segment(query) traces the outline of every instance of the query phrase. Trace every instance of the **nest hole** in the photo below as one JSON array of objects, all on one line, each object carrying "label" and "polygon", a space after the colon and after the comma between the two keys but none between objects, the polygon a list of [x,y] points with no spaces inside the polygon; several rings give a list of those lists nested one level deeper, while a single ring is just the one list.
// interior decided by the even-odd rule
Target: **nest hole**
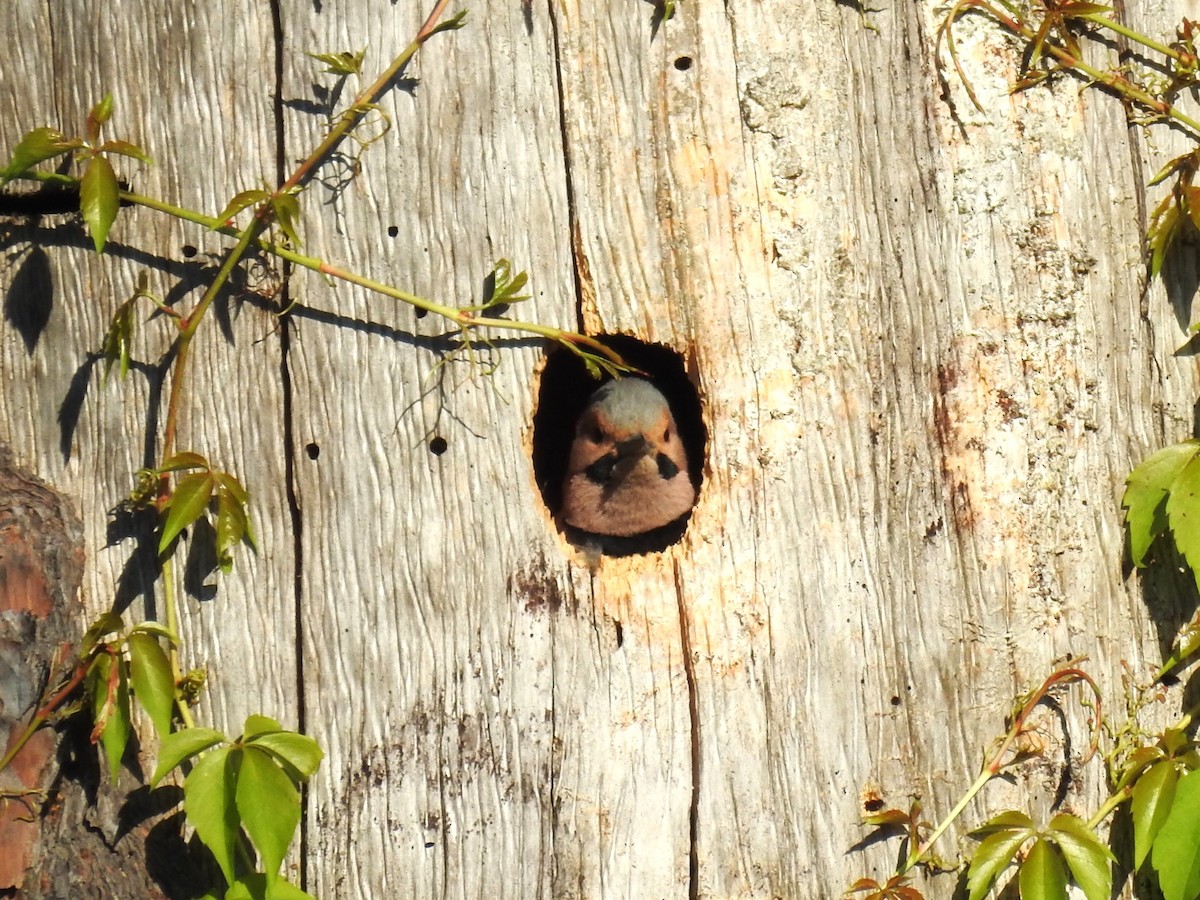
[{"label": "nest hole", "polygon": [[[613,378],[607,375],[597,379],[590,374],[582,360],[570,351],[559,349],[548,355],[539,383],[536,411],[533,418],[532,461],[536,481],[543,500],[559,526],[571,538],[571,532],[558,518],[562,503],[563,484],[576,423],[595,391]],[[707,439],[699,393],[688,374],[684,358],[672,348],[620,334],[601,334],[593,337],[619,354],[662,392],[670,405],[687,457],[689,474],[698,496],[702,485]],[[605,555],[621,556],[662,550],[682,537],[686,520],[678,527],[647,542],[631,540],[628,547],[605,546]]]}]

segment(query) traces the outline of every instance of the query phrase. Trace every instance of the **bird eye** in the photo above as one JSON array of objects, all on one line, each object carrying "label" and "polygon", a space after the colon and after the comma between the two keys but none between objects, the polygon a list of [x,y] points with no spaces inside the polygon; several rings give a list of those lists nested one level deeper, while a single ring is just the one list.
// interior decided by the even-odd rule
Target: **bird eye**
[{"label": "bird eye", "polygon": [[670,440],[671,431],[669,425],[664,433],[663,438],[664,443]]},{"label": "bird eye", "polygon": [[592,443],[598,444],[603,442],[604,438],[603,432],[601,430],[597,425],[591,425],[587,431],[586,436]]}]

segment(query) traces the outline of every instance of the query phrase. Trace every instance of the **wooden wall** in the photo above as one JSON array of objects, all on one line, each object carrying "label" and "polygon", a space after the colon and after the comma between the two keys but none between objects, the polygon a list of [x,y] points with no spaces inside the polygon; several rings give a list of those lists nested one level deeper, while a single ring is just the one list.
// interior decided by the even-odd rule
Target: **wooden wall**
[{"label": "wooden wall", "polygon": [[[443,354],[445,323],[391,300],[299,270],[291,277],[286,325],[254,298],[277,290],[280,270],[260,267],[200,335],[178,442],[238,474],[250,488],[261,548],[186,601],[184,658],[211,671],[198,718],[236,732],[247,712],[264,712],[314,736],[327,754],[309,793],[303,866],[317,897],[833,897],[858,876],[887,874],[895,844],[855,851],[862,794],[875,790],[899,806],[918,793],[934,818],[970,783],[1014,696],[1039,684],[1054,661],[1081,654],[1104,687],[1118,692],[1121,659],[1143,671],[1178,618],[1123,577],[1120,493],[1130,467],[1154,449],[1192,434],[1197,371],[1180,346],[1197,277],[1189,256],[1148,289],[1141,254],[1146,178],[1183,145],[1177,136],[1129,128],[1119,102],[1069,79],[1010,96],[1017,52],[991,25],[969,18],[957,34],[984,113],[935,72],[940,2],[884,1],[868,18],[833,0],[686,0],[656,34],[648,2],[481,0],[463,30],[435,36],[381,104],[392,127],[362,151],[357,178],[344,157],[302,196],[304,251],[437,301],[472,304],[498,257],[529,271],[533,297],[517,314],[563,327],[631,335],[678,350],[701,396],[708,435],[703,490],[684,540],[664,553],[589,563],[560,536],[532,478],[532,421],[546,347],[534,340],[497,340],[491,377]],[[138,191],[214,215],[235,192],[277,180],[317,143],[334,78],[305,53],[367,48],[365,71],[378,72],[410,40],[428,11],[411,2],[13,2],[0,4],[0,33],[15,36],[0,70],[0,146],[39,124],[79,131],[89,106],[109,91],[117,104],[110,130],[146,147],[156,164],[120,170]],[[156,613],[124,541],[108,546],[106,514],[148,462],[162,418],[159,368],[170,330],[161,318],[143,324],[131,377],[104,381],[95,357],[113,311],[145,270],[155,291],[188,309],[229,241],[193,225],[125,208],[100,258],[75,219],[59,215],[1,220],[0,438],[22,467],[73,499],[85,528],[80,627],[125,591],[136,615]],[[978,811],[1027,799],[1045,813],[1061,773],[1050,763],[986,792]],[[1157,0],[1128,0],[1131,24],[1167,36],[1181,11]],[[1092,766],[1068,790],[1072,809],[1094,804],[1100,773]],[[1064,702],[1068,731],[1081,735],[1084,713]],[[930,897],[950,896],[953,877],[929,882]]]}]

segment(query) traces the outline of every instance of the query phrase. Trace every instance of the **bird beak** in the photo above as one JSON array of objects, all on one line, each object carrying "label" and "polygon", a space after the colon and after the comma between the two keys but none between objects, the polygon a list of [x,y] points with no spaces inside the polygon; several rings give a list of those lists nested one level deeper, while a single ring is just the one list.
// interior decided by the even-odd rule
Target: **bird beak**
[{"label": "bird beak", "polygon": [[614,476],[618,481],[622,479],[637,466],[641,459],[648,455],[651,451],[651,446],[644,436],[640,434],[636,436],[620,442],[616,446],[617,461],[613,471]]},{"label": "bird beak", "polygon": [[620,442],[616,445],[616,449],[618,460],[622,460],[633,457],[638,458],[646,455],[650,449],[649,443],[643,435],[640,434],[636,436]]}]

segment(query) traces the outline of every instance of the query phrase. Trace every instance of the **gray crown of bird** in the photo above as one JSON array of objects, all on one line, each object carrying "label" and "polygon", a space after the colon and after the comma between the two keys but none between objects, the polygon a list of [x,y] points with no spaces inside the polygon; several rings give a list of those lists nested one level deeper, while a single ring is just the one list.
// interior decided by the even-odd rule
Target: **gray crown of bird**
[{"label": "gray crown of bird", "polygon": [[606,383],[593,394],[577,423],[563,486],[562,518],[571,526],[596,535],[625,536],[640,535],[670,524],[688,513],[695,501],[695,490],[689,475],[686,453],[667,400],[661,392],[646,380],[628,377]]}]

